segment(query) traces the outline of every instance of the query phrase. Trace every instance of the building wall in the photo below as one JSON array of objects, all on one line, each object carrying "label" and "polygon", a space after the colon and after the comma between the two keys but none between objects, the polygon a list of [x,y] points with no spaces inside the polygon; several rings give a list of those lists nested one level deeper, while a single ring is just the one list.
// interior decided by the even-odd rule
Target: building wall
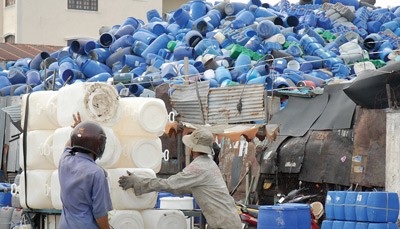
[{"label": "building wall", "polygon": [[[111,26],[123,23],[126,18],[130,16],[140,19],[146,20],[146,11],[153,9],[157,9],[160,13],[162,9],[162,0],[121,0],[105,1],[99,0],[98,11],[71,10],[67,9],[67,0],[24,0],[22,1],[17,1],[16,6],[18,10],[18,16],[17,23],[18,31],[16,31],[16,43],[36,44],[57,45],[63,46],[67,44],[67,40],[79,37],[84,37],[97,39],[99,36],[99,28],[103,26]],[[4,24],[12,24],[12,20]],[[3,12],[7,14],[7,9]]]},{"label": "building wall", "polygon": [[163,2],[163,6],[162,11],[163,13],[167,13],[177,9],[183,4],[189,1],[187,0],[164,0]]},{"label": "building wall", "polygon": [[[0,19],[3,19],[3,14],[4,4],[4,0],[0,0]],[[4,20],[1,20],[0,25],[0,41],[4,41],[2,40],[3,30],[3,26]]]},{"label": "building wall", "polygon": [[3,10],[1,10],[3,15],[0,18],[3,18],[2,25],[3,25],[2,28],[1,35],[2,39],[0,40],[4,41],[4,37],[11,34],[16,36],[16,32],[17,28],[16,29],[17,21],[17,2],[15,5],[4,7],[4,0],[3,0],[1,8],[5,9]]}]

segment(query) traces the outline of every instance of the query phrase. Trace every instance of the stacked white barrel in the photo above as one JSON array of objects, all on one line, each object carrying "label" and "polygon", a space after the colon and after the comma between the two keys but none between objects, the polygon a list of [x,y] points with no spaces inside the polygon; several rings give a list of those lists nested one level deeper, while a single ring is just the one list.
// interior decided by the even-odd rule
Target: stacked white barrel
[{"label": "stacked white barrel", "polygon": [[324,220],[322,224],[322,229],[339,229],[343,228],[348,229],[377,229],[384,228],[386,229],[397,228],[396,222],[399,215],[399,198],[397,193],[389,192],[364,192],[342,191],[328,191],[326,199],[326,206],[325,211],[327,220]]},{"label": "stacked white barrel", "polygon": [[[161,228],[152,226],[162,221],[168,225],[173,225],[167,222],[177,221],[175,228],[186,228],[184,213],[173,210],[165,210],[159,216],[153,209],[157,200],[157,192],[136,196],[133,189],[123,190],[118,185],[119,176],[126,175],[128,170],[142,176],[154,178],[161,168],[162,158],[167,156],[162,151],[161,141],[159,136],[163,134],[168,117],[165,105],[162,100],[153,98],[120,98],[114,87],[104,83],[79,83],[64,87],[57,92],[49,91],[35,92],[30,95],[27,127],[27,165],[24,169],[22,145],[24,140],[21,139],[20,165],[26,172],[27,187],[25,187],[25,176],[23,172],[18,186],[14,185],[13,192],[15,197],[19,196],[21,206],[25,208],[29,207],[35,209],[62,209],[62,204],[60,196],[60,187],[57,168],[66,143],[69,139],[72,128],[70,127],[74,122],[72,114],[80,113],[82,121],[93,121],[102,126],[106,134],[107,140],[105,150],[101,159],[95,162],[107,170],[111,197],[114,209],[110,216],[110,221],[114,228],[126,228],[118,222],[126,221],[130,228]],[[22,98],[22,125],[24,129],[25,110],[27,95]],[[154,215],[153,220],[149,219],[148,215]],[[27,199],[25,203],[25,195]]]},{"label": "stacked white barrel", "polygon": [[[25,208],[29,207],[35,209],[52,209],[52,204],[50,196],[51,178],[53,171],[57,169],[53,161],[53,156],[51,151],[52,143],[52,137],[56,129],[60,127],[57,121],[57,105],[58,93],[53,91],[44,91],[31,94],[29,98],[29,107],[26,111],[27,95],[22,96],[21,109],[21,120],[22,128],[26,130],[27,143],[26,152],[26,168],[24,164],[24,156],[23,147],[24,135],[21,135],[20,143],[19,166],[23,169],[18,186],[14,185],[12,192],[15,196],[19,196],[20,205]],[[28,122],[25,124],[25,117],[27,114]]]}]

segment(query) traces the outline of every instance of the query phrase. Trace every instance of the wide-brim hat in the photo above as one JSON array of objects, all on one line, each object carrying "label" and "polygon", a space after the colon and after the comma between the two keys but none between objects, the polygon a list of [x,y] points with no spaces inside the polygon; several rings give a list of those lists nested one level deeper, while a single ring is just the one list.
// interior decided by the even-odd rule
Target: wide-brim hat
[{"label": "wide-brim hat", "polygon": [[195,129],[192,134],[184,136],[183,136],[182,140],[185,145],[195,152],[200,152],[208,154],[212,154],[212,147],[214,139],[213,134],[209,131],[205,129]]}]

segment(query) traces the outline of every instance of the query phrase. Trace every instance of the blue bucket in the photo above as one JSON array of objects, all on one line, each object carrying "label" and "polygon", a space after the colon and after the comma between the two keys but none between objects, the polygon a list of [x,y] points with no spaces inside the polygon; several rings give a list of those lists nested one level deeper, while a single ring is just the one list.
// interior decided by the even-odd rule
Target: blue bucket
[{"label": "blue bucket", "polygon": [[325,220],[322,222],[321,229],[332,229],[333,223],[334,221],[329,220]]},{"label": "blue bucket", "polygon": [[349,221],[356,221],[356,213],[355,209],[358,192],[348,192],[345,199],[345,204],[344,208],[345,214],[345,219]]},{"label": "blue bucket", "polygon": [[257,229],[281,229],[283,228],[288,229],[297,229],[297,209],[292,207],[286,207],[281,205],[279,206],[260,206],[258,216],[258,222]]},{"label": "blue bucket", "polygon": [[369,222],[396,222],[399,214],[399,201],[398,194],[393,192],[371,192],[368,197],[367,206],[367,214]]},{"label": "blue bucket", "polygon": [[358,192],[356,200],[356,207],[355,205],[356,217],[357,221],[368,221],[367,210],[367,204],[369,193],[370,192]]},{"label": "blue bucket", "polygon": [[326,194],[325,207],[326,218],[329,219],[335,219],[334,210],[334,201],[336,194],[336,192],[334,191],[328,191],[327,196]]}]

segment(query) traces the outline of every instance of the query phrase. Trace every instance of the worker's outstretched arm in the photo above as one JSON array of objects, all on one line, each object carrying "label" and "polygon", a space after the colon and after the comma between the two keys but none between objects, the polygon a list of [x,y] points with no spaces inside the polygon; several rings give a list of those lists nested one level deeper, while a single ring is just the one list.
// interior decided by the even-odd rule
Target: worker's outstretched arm
[{"label": "worker's outstretched arm", "polygon": [[122,176],[119,181],[120,185],[124,190],[130,188],[134,188],[135,194],[138,195],[155,191],[161,191],[170,192],[177,195],[186,194],[191,194],[191,188],[202,183],[205,175],[198,167],[192,164],[183,170],[183,171],[171,176],[167,179],[157,178],[147,178],[135,175],[136,174],[129,174],[129,176]]}]

